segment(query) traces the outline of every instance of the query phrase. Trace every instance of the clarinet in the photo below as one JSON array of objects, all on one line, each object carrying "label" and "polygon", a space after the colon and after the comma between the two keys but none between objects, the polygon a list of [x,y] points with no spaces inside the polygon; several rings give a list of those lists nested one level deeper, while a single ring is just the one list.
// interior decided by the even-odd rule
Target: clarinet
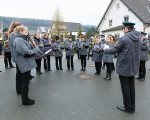
[{"label": "clarinet", "polygon": [[[35,46],[35,44],[34,44],[32,39],[31,38],[29,34],[27,40],[31,42],[31,44]],[[42,53],[40,49],[39,48],[39,53],[44,57],[42,58],[46,59],[45,55]]]}]

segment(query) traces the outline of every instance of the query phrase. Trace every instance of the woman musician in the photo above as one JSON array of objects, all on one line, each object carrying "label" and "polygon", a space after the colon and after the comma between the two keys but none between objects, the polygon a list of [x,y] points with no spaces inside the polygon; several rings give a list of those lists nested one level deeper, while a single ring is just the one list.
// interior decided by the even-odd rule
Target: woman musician
[{"label": "woman musician", "polygon": [[[56,65],[56,69],[59,70],[63,70],[62,65],[62,63],[63,51],[64,47],[62,43],[61,43],[58,36],[56,36],[56,43],[54,43],[52,48],[53,48],[55,59]],[[59,67],[58,64],[58,59],[59,61]]]},{"label": "woman musician", "polygon": [[42,52],[43,54],[43,45],[41,39],[40,41],[40,37],[39,33],[35,33],[37,34],[34,34],[34,39],[33,37],[34,43],[35,43],[38,48],[39,46],[40,52],[39,52],[36,54],[36,61],[37,65],[36,70],[37,75],[41,75],[42,74],[41,69],[41,64],[43,56],[41,53],[39,53]]},{"label": "woman musician", "polygon": [[52,54],[52,42],[49,37],[49,35],[46,31],[46,33],[44,33],[44,35],[42,39],[42,42],[44,46],[44,51],[45,55],[44,62],[44,67],[45,71],[52,71],[51,68],[50,61],[50,57]]},{"label": "woman musician", "polygon": [[72,41],[72,37],[69,37],[69,42],[68,40],[65,44],[66,53],[67,61],[67,66],[69,71],[70,69],[70,58],[71,60],[71,69],[74,70],[74,65],[73,60],[74,54],[74,50],[76,46],[74,42]]},{"label": "woman musician", "polygon": [[80,43],[79,41],[78,47],[79,49],[79,53],[81,61],[81,71],[85,71],[86,69],[86,59],[88,52],[89,45],[90,45],[88,41],[86,41],[86,36],[84,35],[80,38],[82,39]]}]

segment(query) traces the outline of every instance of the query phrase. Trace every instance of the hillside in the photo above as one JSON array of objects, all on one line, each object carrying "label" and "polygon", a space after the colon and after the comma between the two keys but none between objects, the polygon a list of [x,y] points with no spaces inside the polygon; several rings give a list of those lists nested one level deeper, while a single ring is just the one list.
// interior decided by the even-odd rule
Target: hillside
[{"label": "hillside", "polygon": [[[52,21],[50,20],[37,19],[27,18],[20,18],[10,17],[6,17],[0,16],[0,20],[2,20],[4,24],[4,28],[8,28],[11,22],[14,21],[18,21],[22,22],[25,26],[29,27],[30,30],[35,30],[38,26],[49,27]],[[87,31],[93,27],[96,28],[96,26],[90,25],[82,25],[82,27],[84,27],[86,31]]]}]

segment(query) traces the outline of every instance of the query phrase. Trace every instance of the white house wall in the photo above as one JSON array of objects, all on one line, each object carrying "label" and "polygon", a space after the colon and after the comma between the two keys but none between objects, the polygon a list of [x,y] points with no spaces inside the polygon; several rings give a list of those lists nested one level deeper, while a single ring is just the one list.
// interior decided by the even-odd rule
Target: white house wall
[{"label": "white house wall", "polygon": [[[118,26],[122,25],[122,23],[124,20],[124,16],[129,15],[129,21],[132,22],[136,23],[135,28],[137,29],[135,30],[142,31],[143,31],[143,23],[130,11],[128,9],[120,0],[114,0],[114,1],[108,11],[99,28],[100,32],[101,35],[101,31],[112,28]],[[109,20],[113,19],[111,20],[113,20],[112,25],[113,26],[109,27]],[[120,8],[118,9],[116,8],[116,4],[119,3],[120,3]]]}]

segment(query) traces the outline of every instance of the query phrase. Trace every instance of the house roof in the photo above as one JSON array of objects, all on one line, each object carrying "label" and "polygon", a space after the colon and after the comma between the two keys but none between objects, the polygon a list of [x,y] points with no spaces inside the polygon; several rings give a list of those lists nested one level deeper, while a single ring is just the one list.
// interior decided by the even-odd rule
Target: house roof
[{"label": "house roof", "polygon": [[[132,13],[144,23],[147,24],[145,23],[149,24],[150,22],[150,1],[148,0],[120,0]],[[114,0],[111,0],[111,1],[106,10],[99,24],[98,23],[98,27],[100,26],[108,11]]]},{"label": "house roof", "polygon": [[[68,30],[69,31],[74,32],[78,32],[79,28],[79,26],[82,24],[78,23],[66,22],[63,23],[66,25],[66,26]],[[86,30],[82,27],[81,31],[84,32],[86,32]]]},{"label": "house roof", "polygon": [[108,29],[101,31],[104,32],[105,32],[117,30],[121,30],[123,27],[123,25],[122,25]]},{"label": "house roof", "polygon": [[[80,24],[82,26],[80,23],[66,22],[63,23],[66,25],[68,31],[73,32],[78,32]],[[84,32],[86,32],[86,30],[82,27],[81,31]],[[51,26],[54,24],[52,22]],[[52,28],[53,27],[51,27],[51,28]]]}]

